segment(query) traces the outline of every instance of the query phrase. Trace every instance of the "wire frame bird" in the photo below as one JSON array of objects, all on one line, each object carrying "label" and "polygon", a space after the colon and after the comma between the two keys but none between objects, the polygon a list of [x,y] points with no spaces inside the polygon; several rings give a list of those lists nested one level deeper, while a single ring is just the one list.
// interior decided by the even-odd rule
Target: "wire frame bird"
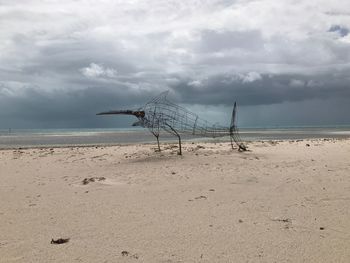
[{"label": "wire frame bird", "polygon": [[210,137],[214,138],[228,136],[230,137],[232,149],[234,148],[234,142],[237,146],[239,151],[246,151],[247,148],[240,138],[236,122],[236,117],[237,105],[235,101],[232,113],[230,126],[228,127],[214,125],[205,120],[201,119],[198,115],[172,102],[167,99],[168,91],[165,91],[145,104],[145,105],[137,110],[115,110],[98,113],[97,115],[106,115],[117,114],[132,115],[138,118],[138,121],[133,124],[133,126],[140,126],[148,129],[156,138],[159,152],[160,150],[159,137],[162,130],[167,132],[177,137],[179,142],[179,150],[178,154],[182,156],[181,135],[184,134],[202,137]]}]

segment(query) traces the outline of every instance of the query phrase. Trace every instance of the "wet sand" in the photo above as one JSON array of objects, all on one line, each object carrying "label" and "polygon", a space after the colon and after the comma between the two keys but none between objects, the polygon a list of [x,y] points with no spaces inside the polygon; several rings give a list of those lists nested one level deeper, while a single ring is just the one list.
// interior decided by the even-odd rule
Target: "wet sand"
[{"label": "wet sand", "polygon": [[[315,139],[311,140],[256,142],[249,143],[249,152],[240,153],[230,150],[230,143],[187,143],[183,145],[183,156],[178,156],[176,145],[162,144],[163,152],[155,152],[155,145],[133,145],[102,147],[42,148],[0,151],[0,262],[350,262],[350,140]],[[67,243],[55,244],[50,241],[69,238]]]}]

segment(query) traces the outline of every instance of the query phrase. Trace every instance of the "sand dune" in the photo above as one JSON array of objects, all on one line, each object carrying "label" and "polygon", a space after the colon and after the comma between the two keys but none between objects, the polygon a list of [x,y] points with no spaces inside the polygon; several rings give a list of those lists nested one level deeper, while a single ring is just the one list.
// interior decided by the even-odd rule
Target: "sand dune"
[{"label": "sand dune", "polygon": [[[164,144],[162,152],[155,152],[155,145],[140,145],[96,147],[44,148],[0,151],[0,262],[350,262],[350,140],[318,140],[255,142],[248,144],[251,151],[242,153],[230,150],[229,143],[187,143],[183,145],[183,156],[176,155],[177,148],[170,144]],[[50,241],[69,238],[66,243],[56,244]]]}]

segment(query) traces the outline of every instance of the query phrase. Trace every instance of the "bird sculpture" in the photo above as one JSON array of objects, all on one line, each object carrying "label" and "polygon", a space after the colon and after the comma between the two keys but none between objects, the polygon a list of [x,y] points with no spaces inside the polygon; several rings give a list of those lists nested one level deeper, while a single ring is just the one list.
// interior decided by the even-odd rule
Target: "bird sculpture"
[{"label": "bird sculpture", "polygon": [[116,114],[131,115],[135,116],[139,120],[132,125],[135,126],[140,126],[148,129],[156,138],[158,147],[158,151],[160,151],[159,137],[162,130],[163,130],[177,137],[179,144],[179,150],[178,154],[182,156],[181,138],[181,134],[186,134],[203,137],[212,137],[212,138],[230,136],[231,146],[234,150],[234,142],[237,146],[239,151],[246,151],[247,149],[246,145],[241,141],[236,123],[236,117],[237,105],[235,101],[231,118],[231,122],[229,127],[220,126],[211,124],[207,121],[203,120],[196,114],[191,112],[185,108],[171,102],[167,99],[168,91],[165,91],[145,104],[144,106],[136,110],[115,110],[98,113],[96,115],[112,115]]}]

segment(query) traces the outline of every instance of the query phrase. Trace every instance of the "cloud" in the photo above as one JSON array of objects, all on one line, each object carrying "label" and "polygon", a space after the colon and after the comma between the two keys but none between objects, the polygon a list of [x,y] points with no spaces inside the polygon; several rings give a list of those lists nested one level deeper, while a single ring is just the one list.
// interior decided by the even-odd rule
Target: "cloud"
[{"label": "cloud", "polygon": [[197,88],[202,86],[203,85],[201,81],[199,80],[193,80],[189,82],[188,81],[188,85],[193,87],[197,87]]},{"label": "cloud", "polygon": [[343,27],[339,25],[332,25],[329,30],[329,32],[334,32],[338,33],[341,37],[344,37],[348,35],[349,33],[349,29],[345,27]]},{"label": "cloud", "polygon": [[[90,122],[84,117],[75,118],[74,114],[88,108],[95,112],[103,108],[103,96],[109,96],[106,107],[141,103],[159,92],[170,89],[174,100],[181,103],[218,107],[231,105],[234,100],[248,107],[258,107],[288,103],[303,103],[308,100],[333,98],[349,98],[350,43],[349,32],[350,24],[349,15],[343,10],[350,10],[350,2],[339,0],[282,1],[268,0],[254,1],[224,0],[200,1],[196,0],[180,1],[143,0],[94,2],[87,0],[67,1],[49,1],[29,0],[27,1],[1,1],[0,18],[0,101],[3,112],[0,125],[10,119],[23,121],[20,112],[33,113],[24,120],[36,122],[47,120],[50,124],[54,123],[47,114],[39,120],[36,116],[43,116],[44,106],[66,107],[69,111],[50,112],[64,123],[79,123],[83,126],[100,124]],[[101,104],[92,103],[90,96],[101,99]]]},{"label": "cloud", "polygon": [[[295,79],[291,79],[289,85],[289,86],[294,87],[303,87],[305,84],[305,82],[301,80]],[[310,80],[310,82],[311,84],[313,80]]]},{"label": "cloud", "polygon": [[238,49],[239,50],[254,50],[261,51],[263,48],[263,40],[260,31],[256,30],[240,31],[225,31],[203,30],[201,33],[201,37],[199,43],[199,50],[205,52],[214,52],[232,50]]},{"label": "cloud", "polygon": [[[146,98],[152,98],[153,94],[146,92],[135,92],[128,90],[128,87],[120,87],[116,89],[112,87],[92,87],[81,90],[74,90],[63,92],[59,90],[45,91],[37,87],[28,87],[15,95],[8,93],[6,87],[0,85],[0,119],[2,120],[1,127],[26,128],[48,128],[52,127],[57,128],[68,127],[104,127],[129,126],[133,119],[129,117],[107,118],[96,116],[96,113],[107,110],[116,109],[136,109],[144,104]],[[134,102],[131,105],[130,101]]]},{"label": "cloud", "polygon": [[242,81],[244,83],[255,82],[253,81],[261,80],[262,78],[260,74],[256,72],[248,72],[247,74],[243,75],[241,75]]},{"label": "cloud", "polygon": [[[174,87],[169,95],[170,100],[179,103],[209,121],[223,125],[227,125],[230,119],[230,115],[234,101],[238,100],[239,108],[238,120],[240,126],[299,125],[346,124],[350,122],[350,103],[348,91],[339,89],[343,96],[335,97],[326,90],[318,88],[313,92],[300,88],[296,94],[287,88],[290,79],[287,75],[284,79],[278,79],[265,83],[271,85],[285,85],[278,97],[273,93],[273,89],[263,85],[255,89],[250,89],[250,96],[244,90],[245,83],[238,87],[221,86],[217,89],[214,88],[215,80],[210,80],[213,86],[208,88],[204,91],[199,91],[195,89],[181,89],[181,87]],[[150,92],[134,92],[126,87],[92,87],[82,90],[74,90],[63,93],[59,90],[46,92],[36,87],[28,87],[19,94],[9,94],[4,86],[0,86],[0,116],[2,128],[68,128],[91,127],[128,127],[136,120],[131,116],[96,116],[96,112],[115,109],[137,109],[157,94]],[[262,80],[266,80],[266,76],[262,76]]]},{"label": "cloud", "polygon": [[222,74],[213,76],[202,81],[200,87],[193,85],[193,81],[186,79],[182,79],[171,86],[179,101],[189,104],[216,105],[224,105],[228,106],[233,105],[234,101],[238,101],[240,105],[252,106],[263,105],[278,104],[286,102],[299,102],[316,99],[337,99],[344,98],[350,100],[350,90],[347,81],[350,79],[346,70],[335,75],[323,74],[309,76],[300,74],[264,74],[260,75],[250,74],[246,75],[236,74]]},{"label": "cloud", "polygon": [[91,64],[87,67],[81,68],[80,71],[83,75],[89,78],[96,78],[103,77],[112,78],[116,77],[117,73],[118,72],[114,69],[110,68],[106,68],[102,65],[101,65],[94,63],[89,63]]}]

